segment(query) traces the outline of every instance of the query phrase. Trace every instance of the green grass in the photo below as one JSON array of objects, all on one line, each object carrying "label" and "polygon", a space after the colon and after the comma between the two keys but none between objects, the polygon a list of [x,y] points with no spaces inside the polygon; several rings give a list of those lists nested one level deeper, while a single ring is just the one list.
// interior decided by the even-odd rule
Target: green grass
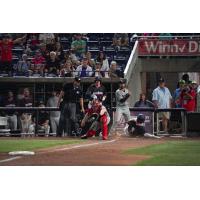
[{"label": "green grass", "polygon": [[17,151],[29,151],[41,149],[51,147],[55,147],[55,146],[72,144],[79,143],[82,141],[80,140],[48,140],[42,139],[44,140],[32,139],[27,139],[11,140],[8,139],[4,140],[0,140],[0,152],[4,152]]},{"label": "green grass", "polygon": [[125,152],[126,153],[130,154],[143,155],[149,155],[150,157],[151,158],[140,161],[135,165],[144,166],[196,166],[200,166],[200,141],[171,141],[163,144],[161,144],[151,145],[146,147],[134,149],[130,149]]}]

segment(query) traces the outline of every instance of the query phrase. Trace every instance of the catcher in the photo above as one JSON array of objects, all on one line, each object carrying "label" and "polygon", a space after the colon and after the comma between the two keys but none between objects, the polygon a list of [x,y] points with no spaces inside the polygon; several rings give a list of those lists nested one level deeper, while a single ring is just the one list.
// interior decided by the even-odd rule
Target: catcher
[{"label": "catcher", "polygon": [[110,121],[110,118],[106,108],[103,106],[101,101],[95,94],[93,97],[92,104],[91,108],[87,111],[81,123],[82,131],[83,135],[81,137],[82,139],[86,139],[95,135],[96,135],[97,132],[102,132],[102,139],[105,140],[108,138],[108,125]]}]

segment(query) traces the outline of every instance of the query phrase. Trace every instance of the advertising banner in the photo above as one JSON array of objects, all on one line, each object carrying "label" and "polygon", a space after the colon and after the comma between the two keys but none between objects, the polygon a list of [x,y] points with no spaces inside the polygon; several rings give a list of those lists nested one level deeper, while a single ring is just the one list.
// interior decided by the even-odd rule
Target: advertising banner
[{"label": "advertising banner", "polygon": [[200,40],[195,39],[170,39],[166,40],[166,39],[161,40],[155,39],[140,39],[139,42],[139,56],[158,55],[185,56],[200,55]]}]

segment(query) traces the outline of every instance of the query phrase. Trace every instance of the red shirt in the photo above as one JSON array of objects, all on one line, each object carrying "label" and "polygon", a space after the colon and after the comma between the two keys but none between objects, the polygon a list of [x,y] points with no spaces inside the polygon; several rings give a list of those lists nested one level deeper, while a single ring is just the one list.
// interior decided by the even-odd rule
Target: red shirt
[{"label": "red shirt", "polygon": [[0,42],[0,47],[1,57],[1,61],[4,62],[6,61],[11,62],[12,60],[12,51],[13,43],[14,42],[10,41],[6,44],[1,41]]},{"label": "red shirt", "polygon": [[45,62],[45,58],[42,56],[38,56],[40,57],[35,57],[32,62],[32,63],[37,65],[38,64],[43,64]]},{"label": "red shirt", "polygon": [[181,95],[181,99],[182,107],[186,109],[188,111],[195,111],[196,101],[196,92],[194,90],[190,90],[189,95],[193,96],[192,97],[192,99],[184,99],[183,96],[184,98],[184,94],[182,91]]}]

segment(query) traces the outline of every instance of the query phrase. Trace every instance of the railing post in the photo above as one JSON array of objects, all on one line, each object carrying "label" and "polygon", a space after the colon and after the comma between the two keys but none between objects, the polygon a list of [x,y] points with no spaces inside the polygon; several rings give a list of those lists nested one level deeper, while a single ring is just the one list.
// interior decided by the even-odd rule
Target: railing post
[{"label": "railing post", "polygon": [[39,112],[37,108],[36,113],[36,118],[35,131],[35,137],[38,131],[38,120]]},{"label": "railing post", "polygon": [[159,114],[160,113],[156,112],[156,131],[157,129],[156,134],[159,134],[159,126],[160,128],[159,121]]}]

